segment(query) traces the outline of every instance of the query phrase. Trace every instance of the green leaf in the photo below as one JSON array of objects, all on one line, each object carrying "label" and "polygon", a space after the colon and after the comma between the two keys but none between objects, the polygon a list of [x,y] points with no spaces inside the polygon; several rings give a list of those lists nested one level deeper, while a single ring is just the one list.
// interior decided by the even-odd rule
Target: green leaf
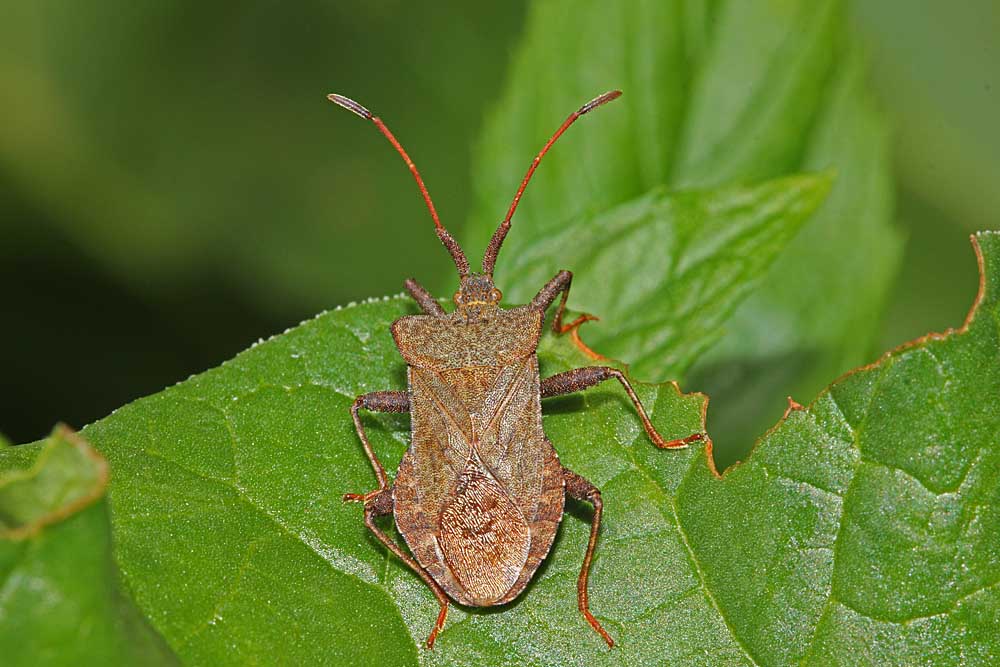
[{"label": "green leaf", "polygon": [[[640,355],[630,370],[642,378],[658,372],[673,378],[682,375],[719,336],[721,324],[745,298],[828,192],[831,179],[823,174],[783,178],[757,186],[671,193],[661,188],[595,216],[588,217],[538,240],[535,244],[507,260],[508,269],[525,284],[540,286],[552,277],[547,259],[556,256],[575,271],[572,301],[576,309],[601,314],[602,320],[588,324],[582,331],[589,345],[617,359]],[[576,286],[576,274],[600,278],[604,289],[590,292]],[[658,246],[663,252],[649,252]]]},{"label": "green leaf", "polygon": [[826,202],[775,262],[764,286],[749,296],[736,311],[720,344],[701,357],[690,375],[690,383],[708,392],[716,402],[712,425],[719,438],[748,440],[772,423],[782,396],[811,396],[837,375],[869,358],[886,308],[886,298],[901,261],[901,236],[891,224],[893,185],[889,174],[886,130],[864,87],[863,60],[853,52],[831,82],[827,97],[829,104],[819,119],[803,165],[809,168],[834,168],[837,178]]},{"label": "green leaf", "polygon": [[[469,253],[483,248],[510,201],[528,162],[566,114],[594,95],[612,88],[624,89],[623,99],[582,119],[544,159],[520,205],[495,273],[512,300],[521,301],[538,288],[524,276],[518,257],[553,238],[588,237],[583,225],[664,185],[672,189],[754,182],[796,172],[831,169],[838,174],[828,200],[783,251],[738,309],[714,334],[718,344],[691,370],[699,386],[716,398],[712,422],[727,439],[757,433],[778,414],[782,395],[813,395],[833,376],[868,358],[891,281],[899,264],[901,239],[890,223],[892,190],[885,127],[864,86],[865,62],[847,27],[841,2],[649,2],[641,0],[613,3],[548,0],[531,4],[525,35],[515,54],[506,90],[487,124],[475,174],[477,204],[467,230]],[[623,342],[612,337],[613,325],[648,314],[649,303],[626,313],[609,305],[630,298],[626,285],[641,290],[654,273],[636,272],[635,248],[599,273],[574,263],[573,245],[537,259],[542,274],[566,268],[575,272],[570,306],[607,319],[612,329],[595,339],[585,328],[584,339],[626,361],[644,378],[680,378],[673,360],[639,336]],[[658,259],[666,276],[674,249],[669,235],[642,248],[645,270]]]},{"label": "green leaf", "polygon": [[[847,663],[868,655],[875,664],[951,664],[964,654],[973,665],[1000,651],[994,630],[1000,604],[995,578],[1000,559],[1000,409],[1000,233],[980,234],[985,274],[978,310],[964,329],[915,343],[836,383],[807,410],[794,412],[762,441],[750,461],[716,480],[703,447],[667,452],[652,448],[620,387],[606,386],[545,403],[545,428],[563,464],[597,484],[604,494],[605,518],[591,576],[591,608],[620,644],[610,652],[577,612],[575,582],[589,534],[589,507],[571,502],[552,551],[523,596],[505,608],[484,610],[454,608],[433,652],[420,648],[438,611],[430,590],[367,534],[359,506],[342,504],[341,493],[371,490],[375,482],[347,413],[357,393],[404,387],[404,366],[393,346],[388,324],[413,308],[401,298],[379,300],[327,313],[161,393],[128,405],[84,430],[113,468],[110,493],[116,562],[137,606],[185,664],[646,664],[763,665]],[[675,385],[636,387],[664,436],[677,437],[702,429],[706,398],[680,394]],[[365,416],[376,454],[394,471],[409,440],[409,419],[403,415]],[[588,362],[565,337],[545,336],[540,351],[543,376]],[[23,468],[39,445],[0,450],[0,468]]]},{"label": "green leaf", "polygon": [[677,493],[681,522],[710,589],[736,635],[758,664],[987,665],[999,655],[1000,581],[1000,373],[1000,232],[977,234],[982,282],[976,304],[961,330],[926,336],[837,381],[805,410],[794,410],[758,443],[749,461],[730,470],[720,482],[703,465],[707,455],[702,453]]},{"label": "green leaf", "polygon": [[[424,584],[373,540],[363,525],[360,506],[341,502],[343,492],[371,490],[375,481],[349,417],[349,407],[357,393],[405,386],[404,365],[393,345],[388,324],[414,309],[408,300],[395,297],[333,311],[255,347],[220,367],[122,408],[84,431],[111,463],[114,481],[110,491],[117,563],[137,605],[184,663],[221,665],[279,661],[294,664],[412,665],[421,662],[505,661],[550,652],[554,660],[611,659],[662,651],[678,628],[662,601],[678,597],[687,611],[679,622],[692,634],[723,623],[706,599],[691,593],[698,579],[684,560],[687,551],[677,533],[664,480],[676,478],[695,451],[666,454],[652,447],[620,388],[607,386],[580,396],[547,402],[547,430],[566,464],[602,485],[609,508],[603,548],[593,570],[594,609],[628,650],[610,653],[576,610],[575,583],[589,532],[586,506],[572,504],[550,559],[520,601],[501,611],[454,609],[433,653],[421,648],[437,613],[437,603]],[[638,388],[665,437],[683,436],[700,429],[702,399],[667,386]],[[391,472],[397,466],[410,435],[407,416],[365,416],[374,447]],[[540,353],[545,375],[589,362],[566,337],[546,336]],[[737,650],[724,634],[702,639],[717,650]],[[22,458],[38,446],[26,445],[14,449]],[[11,466],[11,456],[0,456],[0,466]],[[676,644],[670,651],[688,652],[691,648]],[[653,464],[666,464],[653,478]]]},{"label": "green leaf", "polygon": [[4,449],[5,469],[27,464],[25,454],[38,455],[32,468],[10,470],[0,478],[0,622],[0,641],[5,665],[76,665],[85,664],[146,665],[177,664],[174,657],[119,590],[112,558],[107,506],[104,497],[108,481],[108,463],[84,441],[66,428],[59,428],[45,444],[29,448]]}]

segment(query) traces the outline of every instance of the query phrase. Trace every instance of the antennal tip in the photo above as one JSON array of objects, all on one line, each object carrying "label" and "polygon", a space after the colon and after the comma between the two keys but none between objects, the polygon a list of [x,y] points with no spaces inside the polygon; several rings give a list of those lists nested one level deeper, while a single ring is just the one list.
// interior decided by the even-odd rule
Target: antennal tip
[{"label": "antennal tip", "polygon": [[331,93],[327,95],[327,99],[361,117],[368,120],[372,119],[373,115],[368,109],[351,99],[338,94]]},{"label": "antennal tip", "polygon": [[577,114],[582,115],[606,103],[616,99],[622,95],[622,90],[612,90],[594,98],[585,104],[578,110]]}]

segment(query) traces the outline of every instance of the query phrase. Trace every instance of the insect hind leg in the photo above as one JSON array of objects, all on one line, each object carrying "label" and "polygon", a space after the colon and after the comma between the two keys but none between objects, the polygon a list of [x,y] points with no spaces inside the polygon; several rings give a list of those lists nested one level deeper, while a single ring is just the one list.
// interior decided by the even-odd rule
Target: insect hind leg
[{"label": "insect hind leg", "polygon": [[603,505],[600,491],[597,487],[581,476],[564,467],[563,474],[566,484],[566,494],[575,499],[589,502],[594,509],[589,541],[577,583],[577,596],[579,609],[593,629],[603,638],[610,648],[614,648],[614,641],[589,610],[588,585],[589,573],[602,519]]},{"label": "insect hind leg", "polygon": [[432,648],[439,632],[444,626],[447,615],[449,601],[447,596],[443,590],[423,568],[379,527],[375,522],[376,517],[393,515],[393,487],[387,487],[364,494],[344,494],[343,501],[364,502],[364,520],[367,527],[382,544],[401,560],[425,582],[434,594],[440,605],[440,610],[434,626],[426,642],[426,648]]}]

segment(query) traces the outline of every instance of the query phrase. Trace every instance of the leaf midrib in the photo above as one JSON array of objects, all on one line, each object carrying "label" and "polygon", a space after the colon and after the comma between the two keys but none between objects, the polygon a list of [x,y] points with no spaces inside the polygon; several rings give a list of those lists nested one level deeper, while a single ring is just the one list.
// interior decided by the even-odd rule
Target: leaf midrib
[{"label": "leaf midrib", "polygon": [[[677,509],[675,498],[662,487],[655,475],[632,454],[631,448],[637,445],[639,440],[645,438],[645,434],[634,437],[629,448],[619,443],[617,447],[630,462],[636,470],[642,473],[651,483],[661,497],[661,503],[657,506],[664,519],[673,523],[681,539],[699,582],[699,586],[722,621],[730,632],[733,640],[751,664],[759,667],[759,663],[742,640],[722,610],[708,585],[701,565],[690,544],[688,536],[681,523]],[[695,456],[691,460],[687,471],[678,486],[683,483],[698,465],[699,457]],[[670,506],[671,518],[664,515],[662,509],[663,500]],[[660,389],[670,391],[669,386],[664,386]]]}]

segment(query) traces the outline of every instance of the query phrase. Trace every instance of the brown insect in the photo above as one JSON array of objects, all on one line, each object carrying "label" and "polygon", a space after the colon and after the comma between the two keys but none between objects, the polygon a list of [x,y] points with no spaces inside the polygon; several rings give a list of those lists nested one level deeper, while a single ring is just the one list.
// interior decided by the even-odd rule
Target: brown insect
[{"label": "brown insect", "polygon": [[[346,494],[343,500],[364,502],[365,524],[379,540],[424,580],[440,603],[440,613],[426,643],[431,648],[446,619],[449,598],[463,605],[482,607],[508,603],[521,593],[550,549],[563,513],[565,495],[592,503],[594,510],[591,532],[577,586],[578,606],[586,619],[611,647],[614,642],[589,610],[586,584],[603,513],[600,489],[560,464],[558,455],[542,430],[540,399],[580,391],[612,378],[621,382],[653,444],[662,448],[679,448],[701,438],[701,434],[666,442],[654,428],[627,378],[617,369],[604,366],[584,367],[541,379],[536,352],[547,308],[561,295],[552,327],[558,334],[572,330],[589,317],[584,315],[568,325],[561,323],[573,274],[559,271],[527,305],[501,309],[501,294],[491,279],[496,260],[523,192],[544,154],[577,118],[622,94],[617,89],[595,98],[568,117],[534,159],[484,254],[481,273],[472,273],[464,252],[441,223],[418,170],[390,130],[366,108],[342,95],[330,94],[328,99],[375,124],[403,158],[415,178],[442,241],[457,266],[461,285],[453,297],[456,309],[449,314],[416,280],[408,279],[404,286],[425,314],[402,317],[391,325],[393,338],[408,367],[408,391],[377,391],[358,396],[351,408],[352,419],[378,481],[378,489],[365,494]],[[359,409],[411,414],[411,443],[399,466],[393,486],[372,449],[359,417]],[[407,554],[375,524],[375,517],[391,514],[413,557]]]}]

